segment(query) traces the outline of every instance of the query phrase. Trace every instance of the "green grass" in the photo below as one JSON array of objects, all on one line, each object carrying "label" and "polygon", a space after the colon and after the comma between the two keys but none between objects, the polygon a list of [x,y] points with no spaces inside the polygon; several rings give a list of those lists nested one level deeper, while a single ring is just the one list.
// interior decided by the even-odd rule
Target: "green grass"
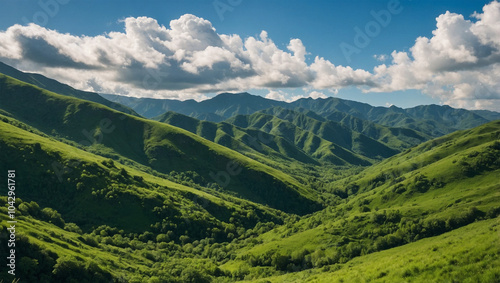
[{"label": "green grass", "polygon": [[226,120],[227,122],[243,128],[262,131],[284,139],[320,162],[338,165],[370,165],[373,159],[351,151],[352,144],[342,141],[345,139],[351,139],[351,131],[344,129],[340,132],[338,132],[338,136],[329,138],[322,135],[324,131],[336,131],[334,128],[330,128],[319,133],[316,131],[311,131],[315,123],[320,123],[314,119],[306,117],[302,114],[293,112],[293,115],[304,116],[304,119],[309,119],[311,125],[304,126],[296,121],[290,121],[281,119],[276,116],[270,115],[263,112],[258,112],[251,115],[239,115]]},{"label": "green grass", "polygon": [[355,258],[348,263],[328,266],[323,268],[250,281],[255,282],[303,282],[493,282],[498,282],[500,278],[500,259],[498,255],[500,251],[500,218],[477,222],[442,235],[425,239],[403,246]]},{"label": "green grass", "polygon": [[[487,219],[496,216],[500,211],[500,183],[497,178],[500,173],[498,142],[495,138],[499,132],[499,122],[492,122],[481,127],[443,138],[448,141],[452,140],[458,147],[451,149],[443,144],[443,149],[438,146],[431,147],[427,144],[438,143],[432,141],[367,169],[358,175],[336,183],[352,186],[348,181],[357,183],[360,189],[335,207],[330,207],[311,216],[287,223],[259,237],[256,245],[243,247],[237,252],[238,256],[235,262],[228,263],[222,267],[231,272],[241,272],[255,276],[262,267],[269,266],[273,270],[281,268],[264,260],[279,255],[285,256],[285,262],[289,262],[289,267],[281,266],[288,271],[323,267],[332,264],[342,264],[360,255],[368,254],[395,246],[409,244],[420,239],[442,234],[468,224],[475,220]],[[470,176],[462,174],[463,166],[457,160],[466,159],[473,164],[485,156],[489,156],[492,163],[487,166],[482,163],[483,168]],[[411,164],[416,158],[421,166],[396,175],[387,173],[394,169],[399,160],[408,160]],[[426,176],[427,185],[420,189],[415,189],[419,176]],[[321,251],[324,262],[314,258],[317,251]],[[380,181],[373,181],[380,173],[388,176]],[[294,256],[301,258],[302,262],[294,260]],[[440,159],[432,158],[436,155],[441,155]],[[421,153],[413,155],[414,150]],[[355,253],[352,248],[360,249]],[[302,257],[296,254],[303,252]]]}]

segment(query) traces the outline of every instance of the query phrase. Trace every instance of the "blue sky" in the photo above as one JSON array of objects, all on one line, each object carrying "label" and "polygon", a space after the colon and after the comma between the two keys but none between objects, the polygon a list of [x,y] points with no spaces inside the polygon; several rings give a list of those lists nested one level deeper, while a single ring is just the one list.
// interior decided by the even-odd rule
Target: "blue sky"
[{"label": "blue sky", "polygon": [[[432,38],[436,25],[436,18],[450,11],[473,23],[480,21],[472,16],[475,12],[483,13],[482,8],[492,1],[411,1],[407,0],[359,1],[306,1],[288,0],[284,1],[238,0],[194,1],[123,1],[69,0],[42,0],[36,5],[30,0],[0,0],[2,7],[0,11],[0,31],[6,31],[15,24],[27,25],[31,21],[48,30],[54,30],[61,34],[67,34],[77,37],[94,37],[112,32],[125,33],[125,19],[143,17],[155,19],[159,25],[169,29],[170,21],[179,19],[187,13],[208,21],[219,35],[238,35],[244,42],[249,36],[259,40],[262,31],[267,31],[267,36],[279,50],[293,54],[288,47],[292,39],[299,39],[306,52],[304,63],[311,67],[317,56],[336,66],[350,67],[354,70],[362,70],[374,75],[374,68],[382,64],[395,65],[393,73],[387,72],[379,77],[392,76],[400,64],[393,64],[391,55],[393,51],[408,53],[410,58],[417,64],[417,58],[413,58],[410,50],[418,37]],[[238,86],[238,90],[247,90],[253,93],[274,98],[289,99],[314,93],[318,96],[334,96],[381,105],[394,104],[405,108],[420,104],[443,103],[458,107],[496,109],[495,103],[497,86],[486,81],[474,88],[487,87],[489,94],[480,105],[469,97],[467,101],[453,104],[454,99],[462,99],[464,95],[458,87],[448,89],[450,84],[460,85],[456,82],[431,81],[424,87],[422,82],[413,83],[402,86],[391,77],[391,86],[381,87],[360,83],[372,79],[353,77],[342,80],[354,81],[354,84],[334,84],[310,83],[313,79],[303,79],[303,83],[274,84],[270,83],[249,83],[247,88]],[[0,60],[28,71],[37,71],[81,88],[87,88],[98,83],[98,79],[89,78],[86,83],[77,84],[69,75],[61,75],[61,66],[52,66],[38,62],[28,62],[13,55],[4,55],[0,48]],[[196,93],[204,97],[209,97],[224,89],[216,86],[211,92],[209,87],[197,88],[188,83],[189,87],[177,86],[165,90],[163,96],[170,97],[168,93],[177,92],[177,98],[197,98]],[[355,44],[356,28],[365,31],[371,24],[374,29],[367,44],[360,46]],[[374,27],[374,14],[387,14],[388,10],[391,19],[383,26]],[[139,87],[132,93],[125,93],[133,96],[162,95],[161,92],[141,92]],[[117,83],[107,88],[95,87],[94,90],[118,90],[128,88]],[[355,47],[357,52],[347,56],[341,45]],[[197,64],[196,74],[210,76],[210,72],[202,72]],[[398,13],[391,13],[389,5],[397,8]],[[190,93],[190,97],[182,97],[181,92]],[[432,81],[440,75],[432,74]],[[477,96],[480,90],[470,92]],[[443,19],[447,24],[452,20]],[[447,96],[444,92],[453,93]],[[234,88],[234,82],[229,89]]]}]

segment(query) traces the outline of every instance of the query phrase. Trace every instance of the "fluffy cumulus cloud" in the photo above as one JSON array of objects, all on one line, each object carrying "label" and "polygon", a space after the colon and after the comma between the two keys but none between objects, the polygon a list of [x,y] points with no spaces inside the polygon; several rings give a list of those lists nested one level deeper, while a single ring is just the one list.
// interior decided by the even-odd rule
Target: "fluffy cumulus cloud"
[{"label": "fluffy cumulus cloud", "polygon": [[419,37],[409,52],[399,52],[395,51],[391,54],[393,63],[377,66],[374,70],[374,75],[378,85],[368,90],[383,92],[410,89],[419,89],[447,104],[457,107],[500,110],[500,49],[500,3],[495,1],[483,7],[482,13],[476,13],[472,16],[472,20],[465,19],[463,15],[447,12],[436,18],[436,27],[431,38]]},{"label": "fluffy cumulus cloud", "polygon": [[[145,17],[123,19],[124,31],[90,37],[65,34],[33,24],[25,26],[15,25],[0,33],[0,60],[23,70],[38,72],[70,84],[77,88],[105,93],[116,93],[125,95],[185,99],[206,99],[205,94],[224,91],[242,91],[250,89],[269,89],[268,98],[289,101],[303,97],[322,98],[325,92],[333,93],[345,87],[359,87],[366,92],[388,92],[412,89],[417,89],[447,104],[457,107],[500,110],[500,2],[494,1],[467,19],[463,15],[447,12],[436,18],[436,27],[430,38],[418,37],[409,52],[393,51],[391,55],[374,55],[381,63],[371,71],[336,65],[327,59],[317,56],[309,63],[306,57],[310,55],[300,39],[291,39],[285,49],[280,49],[263,30],[259,36],[244,38],[234,34],[218,34],[210,21],[188,14],[171,21],[168,27],[161,25],[154,19]],[[302,88],[304,95],[290,95],[282,91],[288,88]]]},{"label": "fluffy cumulus cloud", "polygon": [[313,64],[307,65],[306,60],[307,51],[300,39],[291,39],[286,50],[279,49],[264,30],[259,36],[243,39],[237,35],[218,34],[210,22],[190,14],[186,14],[175,20],[171,21],[169,27],[162,26],[156,20],[146,17],[124,19],[124,32],[111,32],[107,34],[93,37],[64,34],[32,24],[25,26],[15,25],[0,33],[0,60],[26,71],[36,71],[70,84],[78,88],[106,93],[115,93],[138,96],[163,97],[186,99],[203,97],[204,93],[223,91],[235,91],[256,88],[265,88],[269,89],[317,86],[321,88],[337,88],[349,85],[372,85],[369,72],[336,65],[322,58],[317,58]]}]

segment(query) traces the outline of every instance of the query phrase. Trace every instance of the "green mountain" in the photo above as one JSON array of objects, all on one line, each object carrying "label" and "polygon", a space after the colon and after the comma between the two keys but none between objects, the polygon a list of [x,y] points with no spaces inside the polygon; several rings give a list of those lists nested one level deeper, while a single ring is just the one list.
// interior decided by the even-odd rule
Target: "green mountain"
[{"label": "green mountain", "polygon": [[[383,155],[394,155],[396,151],[366,137],[349,132],[336,131],[333,127],[328,128],[317,135],[315,132],[304,129],[289,121],[278,118],[277,116],[266,114],[262,112],[258,112],[251,115],[237,115],[225,121],[243,128],[256,129],[285,139],[307,153],[321,161],[328,162],[339,165],[351,164],[360,165],[369,165],[368,158],[379,158]],[[371,143],[375,146],[374,151],[370,152],[364,151],[362,147]],[[321,134],[327,132],[332,136],[326,136]],[[345,145],[346,149],[338,144]]]},{"label": "green mountain", "polygon": [[[246,93],[231,94],[225,93],[217,95],[213,98],[199,102],[193,100],[183,101],[161,99],[135,98],[113,95],[102,95],[108,99],[128,106],[142,115],[149,118],[158,116],[168,111],[172,111],[196,118],[215,122],[219,122],[235,115],[249,115],[258,111],[274,107],[281,107],[300,111],[309,110],[325,118],[339,122],[339,116],[346,115],[384,126],[409,129],[431,137],[438,137],[459,130],[468,129],[500,118],[500,113],[485,110],[473,111],[462,109],[455,109],[448,106],[428,105],[404,109],[393,106],[389,107],[375,107],[368,104],[331,97],[324,99],[303,98],[290,103],[268,99]],[[352,128],[350,130],[362,131]]]},{"label": "green mountain", "polygon": [[312,211],[318,208],[310,191],[293,178],[279,171],[255,161],[229,149],[208,141],[184,130],[164,124],[124,114],[98,104],[55,94],[0,74],[0,108],[12,117],[45,133],[64,140],[73,145],[110,158],[139,164],[165,174],[191,171],[199,175],[199,183],[206,186],[218,186],[256,202],[263,203],[282,210],[304,214]]},{"label": "green mountain", "polygon": [[[323,138],[368,157],[373,158],[380,156],[385,158],[393,155],[398,151],[421,143],[431,138],[425,135],[410,129],[402,128],[387,127],[363,120],[354,118],[355,122],[345,123],[346,117],[340,121],[340,123],[323,117],[310,110],[304,110],[300,112],[279,107],[273,107],[259,112],[277,116],[278,118],[286,120],[305,130],[310,131]],[[353,128],[360,129],[360,131],[352,130]]]},{"label": "green mountain", "polygon": [[[415,130],[433,137],[441,136],[457,130],[461,130],[475,127],[490,121],[484,117],[494,118],[497,112],[485,111],[483,116],[477,114],[472,111],[461,109],[455,109],[448,106],[428,105],[404,109],[394,106],[388,107],[374,107],[368,104],[335,98],[328,98],[315,100],[311,99],[300,99],[290,104],[295,107],[299,107],[311,110],[325,117],[340,112],[348,114],[361,119],[370,121],[381,125],[393,127],[407,128]],[[487,113],[491,114],[489,117]]]},{"label": "green mountain", "polygon": [[409,128],[383,126],[370,121],[361,119],[352,115],[342,112],[335,112],[330,114],[326,115],[324,119],[337,122],[348,128],[361,133],[369,137],[379,141],[395,149],[406,149],[419,144],[430,139],[430,136]]},{"label": "green mountain", "polygon": [[[117,111],[101,104],[55,93],[4,75],[0,76],[0,169],[10,186],[0,197],[0,266],[0,282],[370,282],[500,282],[500,248],[498,237],[500,230],[500,120],[472,127],[483,119],[496,117],[494,112],[474,112],[437,106],[425,106],[408,109],[373,107],[335,99],[305,100],[292,106],[268,105],[265,98],[259,98],[260,104],[252,104],[254,96],[242,94],[237,104],[230,100],[238,96],[229,95],[217,105],[206,102],[203,111],[186,114],[164,112],[154,121]],[[226,120],[216,123],[189,117],[198,114]],[[443,135],[444,126],[470,128]],[[7,245],[12,242],[13,218],[15,222],[15,248]],[[15,259],[15,270],[8,264]]]},{"label": "green mountain", "polygon": [[109,101],[96,93],[78,90],[75,89],[70,86],[44,76],[39,74],[22,72],[12,67],[0,62],[0,73],[14,78],[19,80],[39,87],[59,94],[77,98],[95,102],[107,106],[111,108],[131,115],[140,116],[140,115],[130,108],[115,102]]},{"label": "green mountain", "polygon": [[[302,129],[289,122],[270,115],[263,117],[254,117],[265,114],[258,113],[247,116],[236,116],[220,123],[216,123],[198,120],[184,115],[172,112],[168,112],[154,119],[182,128],[225,146],[240,151],[247,151],[248,147],[270,157],[276,156],[283,160],[291,160],[318,165],[322,162],[338,165],[368,165],[371,157],[364,157],[310,132]],[[266,123],[259,127],[249,124],[247,120],[243,122],[245,118],[257,123],[267,119]],[[381,145],[383,150],[388,150],[392,156],[396,152]],[[284,135],[285,132],[294,133],[293,135]]]},{"label": "green mountain", "polygon": [[[263,269],[276,271],[276,276],[263,276],[271,282],[308,281],[322,282],[389,281],[419,281],[436,280],[440,281],[467,280],[482,282],[496,282],[500,277],[500,271],[495,267],[500,261],[496,255],[500,250],[498,243],[500,200],[498,175],[500,171],[500,120],[470,130],[458,132],[423,144],[368,168],[356,175],[324,185],[323,190],[331,192],[344,199],[335,206],[329,207],[311,216],[287,223],[260,236],[256,240],[259,244],[239,249],[235,260],[225,264],[221,269],[235,272],[239,271],[253,277]],[[476,236],[485,241],[480,244],[473,240]],[[283,276],[279,271],[288,273]],[[476,261],[470,257],[477,257]]]},{"label": "green mountain", "polygon": [[[256,158],[264,162],[269,162],[269,159],[276,159],[281,162],[291,161],[293,160],[309,164],[319,165],[320,163],[312,157],[296,147],[286,139],[257,130],[245,129],[224,122],[216,123],[197,119],[178,113],[169,111],[159,116],[154,118],[154,120],[181,128],[198,135],[204,138],[247,155],[255,159]],[[275,164],[274,162],[267,165]]]},{"label": "green mountain", "polygon": [[145,117],[152,118],[160,115],[168,111],[172,111],[199,119],[215,122],[220,122],[228,118],[237,114],[251,114],[260,110],[275,106],[281,106],[285,104],[284,102],[276,101],[253,95],[246,93],[239,93],[235,94],[227,93],[222,93],[211,99],[198,102],[194,100],[188,100],[184,101],[165,99],[137,98],[127,97],[116,95],[103,94],[104,98],[126,105],[130,107]]}]

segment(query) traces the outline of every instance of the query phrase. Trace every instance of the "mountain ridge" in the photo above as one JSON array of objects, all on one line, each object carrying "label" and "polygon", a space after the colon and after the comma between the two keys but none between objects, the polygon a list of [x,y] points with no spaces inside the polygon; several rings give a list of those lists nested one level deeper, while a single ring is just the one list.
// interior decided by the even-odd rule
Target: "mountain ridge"
[{"label": "mountain ridge", "polygon": [[22,81],[62,95],[65,95],[78,98],[95,102],[109,107],[116,110],[136,116],[141,116],[130,108],[120,104],[108,100],[96,93],[78,90],[68,85],[60,83],[56,80],[48,78],[40,74],[34,73],[28,73],[22,72],[4,63],[0,62],[0,73],[4,74]]},{"label": "mountain ridge", "polygon": [[[324,117],[330,116],[339,113],[344,113],[360,119],[368,121],[384,126],[412,129],[433,137],[441,136],[459,130],[470,128],[500,118],[500,113],[484,110],[476,110],[456,109],[446,105],[423,105],[405,109],[394,106],[388,107],[374,106],[364,103],[332,97],[316,99],[308,98],[302,98],[292,102],[278,101],[247,93],[222,93],[212,98],[199,102],[191,100],[187,102],[170,100],[155,99],[153,104],[150,99],[140,98],[131,98],[115,95],[102,95],[110,100],[117,101],[129,106],[147,117],[156,117],[167,111],[172,111],[196,118],[215,122],[219,122],[238,114],[246,115],[272,107],[281,107],[294,110],[298,108],[310,110]],[[428,117],[430,108],[437,113],[432,121]],[[223,106],[213,108],[222,100]],[[143,109],[149,109],[146,115]]]}]

